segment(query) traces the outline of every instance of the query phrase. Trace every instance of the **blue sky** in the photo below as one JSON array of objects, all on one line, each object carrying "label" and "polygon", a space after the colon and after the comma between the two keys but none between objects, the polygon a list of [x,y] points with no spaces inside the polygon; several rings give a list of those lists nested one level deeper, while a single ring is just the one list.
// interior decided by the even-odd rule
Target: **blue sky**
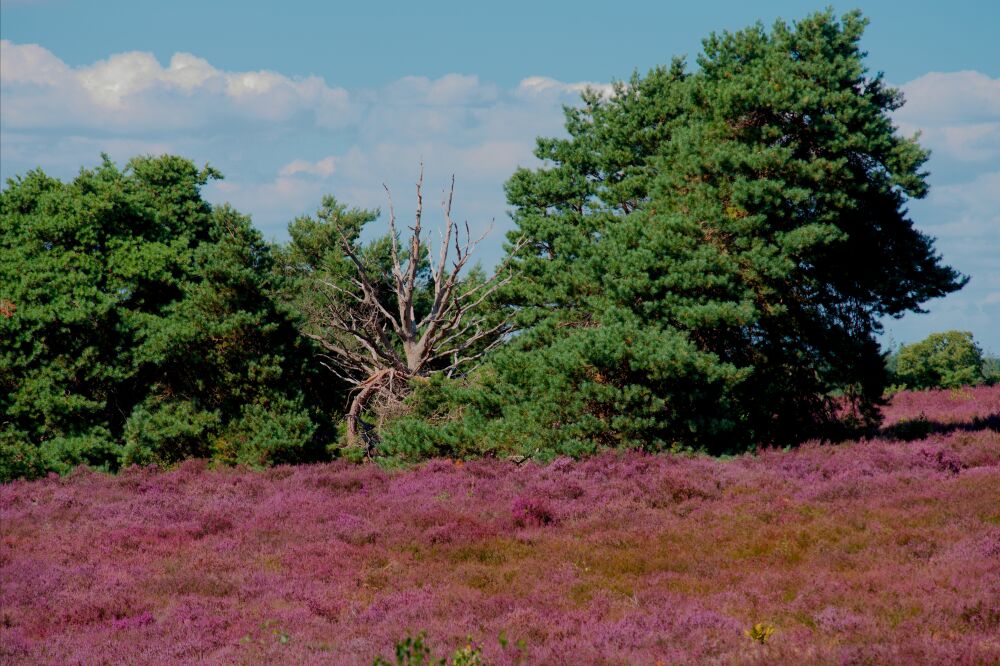
[{"label": "blue sky", "polygon": [[[288,220],[314,210],[325,192],[355,206],[384,207],[381,183],[388,183],[403,214],[420,158],[426,161],[428,190],[439,190],[453,171],[457,174],[456,212],[481,229],[495,217],[495,232],[481,247],[487,263],[499,257],[502,232],[510,226],[501,186],[517,165],[535,166],[531,152],[535,136],[561,134],[561,105],[574,103],[584,84],[603,85],[686,53],[692,61],[705,34],[780,17],[793,20],[820,6],[797,2],[472,2],[379,3],[92,0],[0,0],[0,175],[5,179],[36,166],[65,179],[106,151],[121,162],[138,153],[175,152],[218,167],[227,177],[205,192],[212,201],[228,201],[249,214],[268,237],[282,238]],[[923,131],[922,143],[931,148],[931,196],[910,206],[918,227],[936,237],[944,259],[973,278],[964,291],[928,304],[931,312],[887,323],[886,342],[912,342],[940,329],[970,329],[985,347],[1000,354],[1000,45],[992,33],[1000,22],[1000,2],[860,2],[871,23],[864,41],[870,67],[904,90],[909,103],[895,117],[902,132]],[[858,3],[832,3],[838,13]]]}]

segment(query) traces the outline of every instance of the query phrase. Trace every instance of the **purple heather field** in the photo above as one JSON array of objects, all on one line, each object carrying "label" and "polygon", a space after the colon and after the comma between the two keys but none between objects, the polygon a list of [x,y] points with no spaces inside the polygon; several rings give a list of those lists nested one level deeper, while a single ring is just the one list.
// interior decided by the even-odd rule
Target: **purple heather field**
[{"label": "purple heather field", "polygon": [[370,664],[378,654],[394,660],[394,643],[423,630],[435,655],[448,656],[472,641],[488,664],[863,664],[1000,664],[1000,387],[898,394],[887,408],[882,437],[725,459],[610,453],[578,462],[560,459],[546,466],[489,460],[460,463],[440,459],[403,472],[341,463],[256,470],[210,468],[196,460],[169,471],[133,468],[114,476],[79,470],[66,477],[0,485],[0,662],[15,664],[259,664]]}]

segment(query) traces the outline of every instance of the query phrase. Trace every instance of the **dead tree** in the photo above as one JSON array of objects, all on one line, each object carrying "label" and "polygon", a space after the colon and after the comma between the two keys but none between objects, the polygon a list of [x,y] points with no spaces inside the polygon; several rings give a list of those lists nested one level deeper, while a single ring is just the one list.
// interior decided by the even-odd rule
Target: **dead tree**
[{"label": "dead tree", "polygon": [[[429,278],[420,275],[419,263],[428,250],[424,240],[423,213],[423,165],[415,188],[417,204],[415,218],[404,253],[401,244],[391,192],[387,186],[391,267],[388,271],[375,267],[352,241],[341,233],[340,248],[352,268],[345,282],[323,281],[318,285],[325,297],[310,318],[314,328],[308,335],[325,350],[325,367],[354,387],[346,418],[348,445],[363,444],[369,456],[377,440],[372,426],[361,419],[369,408],[381,413],[406,397],[412,379],[440,373],[450,376],[473,364],[502,342],[509,321],[486,312],[482,305],[512,277],[506,265],[484,281],[463,281],[461,275],[477,245],[489,233],[473,239],[467,222],[460,227],[451,217],[455,177],[442,202],[444,225],[435,261],[431,262]],[[427,313],[419,317],[414,304],[422,289],[431,300]]]}]

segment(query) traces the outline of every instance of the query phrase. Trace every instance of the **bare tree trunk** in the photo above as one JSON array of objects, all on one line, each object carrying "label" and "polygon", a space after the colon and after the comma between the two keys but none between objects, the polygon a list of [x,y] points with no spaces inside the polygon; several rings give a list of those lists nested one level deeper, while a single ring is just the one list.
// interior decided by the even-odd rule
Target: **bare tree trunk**
[{"label": "bare tree trunk", "polygon": [[405,379],[396,369],[383,369],[373,374],[366,380],[358,385],[356,394],[352,400],[346,417],[347,425],[347,442],[350,447],[362,446],[367,457],[372,457],[379,440],[374,427],[364,422],[362,416],[371,401],[388,395],[392,396],[397,391],[396,384],[400,380],[405,387]]}]

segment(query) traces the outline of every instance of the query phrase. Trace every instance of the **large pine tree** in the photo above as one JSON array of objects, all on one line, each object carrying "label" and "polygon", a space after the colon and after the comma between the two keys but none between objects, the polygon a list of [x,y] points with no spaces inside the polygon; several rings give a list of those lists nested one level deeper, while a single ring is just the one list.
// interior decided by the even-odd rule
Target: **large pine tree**
[{"label": "large pine tree", "polygon": [[740,450],[756,444],[792,443],[828,430],[836,415],[836,400],[846,396],[863,420],[872,421],[885,384],[884,362],[876,338],[881,318],[918,310],[925,300],[959,289],[966,279],[942,264],[931,239],[914,228],[905,203],[926,194],[926,150],[896,132],[889,114],[903,103],[900,93],[866,70],[860,41],[866,22],[856,11],[839,19],[825,11],[791,25],[778,21],[769,32],[761,26],[709,37],[692,73],[680,61],[617,85],[612,95],[584,94],[583,107],[567,109],[567,138],[539,138],[536,154],[546,165],[517,171],[506,186],[516,225],[509,238],[528,242],[514,259],[518,272],[506,300],[518,313],[523,330],[483,377],[454,431],[523,448],[572,452],[619,444],[663,448],[691,446],[717,452]]}]

